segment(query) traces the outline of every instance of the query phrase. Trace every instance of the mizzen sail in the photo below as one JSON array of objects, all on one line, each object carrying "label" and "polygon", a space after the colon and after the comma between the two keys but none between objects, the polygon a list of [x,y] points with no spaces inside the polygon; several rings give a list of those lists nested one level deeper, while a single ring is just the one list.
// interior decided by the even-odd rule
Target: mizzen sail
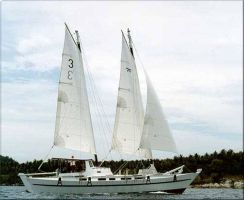
[{"label": "mizzen sail", "polygon": [[173,152],[177,152],[176,146],[174,140],[170,131],[169,126],[164,116],[162,108],[158,98],[150,80],[148,76],[145,71],[146,76],[147,88],[147,97],[146,112],[144,120],[144,124],[141,141],[140,146],[142,148],[146,149],[157,150]]}]

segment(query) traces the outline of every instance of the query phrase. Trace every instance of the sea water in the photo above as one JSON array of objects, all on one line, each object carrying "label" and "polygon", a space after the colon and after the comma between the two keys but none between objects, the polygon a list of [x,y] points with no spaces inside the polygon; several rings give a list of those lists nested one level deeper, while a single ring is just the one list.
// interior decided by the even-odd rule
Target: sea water
[{"label": "sea water", "polygon": [[183,194],[179,195],[166,194],[162,192],[147,193],[125,194],[114,194],[92,195],[93,194],[87,195],[78,195],[70,194],[62,195],[42,193],[30,193],[26,192],[24,186],[0,186],[0,199],[98,199],[102,199],[106,200],[113,199],[139,199],[137,200],[144,199],[152,200],[163,199],[243,199],[243,189],[200,189],[190,188],[186,190]]}]

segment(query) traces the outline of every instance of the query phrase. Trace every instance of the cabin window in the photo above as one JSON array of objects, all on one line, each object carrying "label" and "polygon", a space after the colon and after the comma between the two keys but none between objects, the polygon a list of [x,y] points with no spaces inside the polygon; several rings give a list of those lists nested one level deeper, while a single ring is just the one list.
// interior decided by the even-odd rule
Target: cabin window
[{"label": "cabin window", "polygon": [[101,173],[101,171],[97,171],[97,173]]},{"label": "cabin window", "polygon": [[131,180],[131,178],[129,177],[125,177],[127,178],[121,178],[121,180]]},{"label": "cabin window", "polygon": [[144,179],[144,177],[135,177],[135,179]]},{"label": "cabin window", "polygon": [[98,178],[98,180],[106,180],[106,178]]},{"label": "cabin window", "polygon": [[86,179],[88,178],[82,178],[79,180],[84,181],[88,180]]},{"label": "cabin window", "polygon": [[115,178],[109,178],[109,180],[115,180]]}]

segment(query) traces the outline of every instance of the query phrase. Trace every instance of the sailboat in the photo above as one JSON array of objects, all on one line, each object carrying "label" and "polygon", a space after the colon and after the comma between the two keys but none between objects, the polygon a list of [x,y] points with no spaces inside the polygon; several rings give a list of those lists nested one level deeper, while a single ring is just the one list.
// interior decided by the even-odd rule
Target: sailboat
[{"label": "sailboat", "polygon": [[[160,103],[147,73],[145,72],[147,87],[147,100],[145,112],[144,111],[138,75],[133,48],[133,42],[128,29],[128,43],[122,31],[122,42],[121,65],[115,121],[112,140],[111,150],[126,154],[137,156],[146,159],[152,159],[152,150],[176,152],[176,146],[168,125],[163,113]],[[94,166],[93,159],[85,159],[79,158],[85,162],[85,170],[74,172],[63,172],[57,169],[55,172],[26,174],[20,173],[19,175],[27,191],[32,192],[45,192],[61,194],[71,193],[76,194],[124,193],[151,192],[162,191],[172,193],[183,193],[186,188],[191,184],[201,171],[201,169],[191,173],[183,173],[183,169],[184,165],[163,173],[158,173],[153,163],[148,168],[140,169],[137,174],[117,174],[112,173],[111,169],[99,166]],[[76,36],[75,39],[65,23],[65,36],[58,92],[56,120],[53,146],[89,153],[97,158],[97,154],[86,85],[79,33],[75,31]],[[72,157],[71,161],[76,161]]]}]

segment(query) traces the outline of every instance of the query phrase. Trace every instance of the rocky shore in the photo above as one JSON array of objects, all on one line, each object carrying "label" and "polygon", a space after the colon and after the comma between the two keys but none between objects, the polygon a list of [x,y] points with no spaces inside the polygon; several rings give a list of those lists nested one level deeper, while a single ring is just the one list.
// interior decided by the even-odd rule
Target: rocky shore
[{"label": "rocky shore", "polygon": [[228,188],[243,189],[244,187],[244,182],[240,180],[235,181],[228,179],[219,183],[214,183],[200,184],[192,185],[192,188]]}]

